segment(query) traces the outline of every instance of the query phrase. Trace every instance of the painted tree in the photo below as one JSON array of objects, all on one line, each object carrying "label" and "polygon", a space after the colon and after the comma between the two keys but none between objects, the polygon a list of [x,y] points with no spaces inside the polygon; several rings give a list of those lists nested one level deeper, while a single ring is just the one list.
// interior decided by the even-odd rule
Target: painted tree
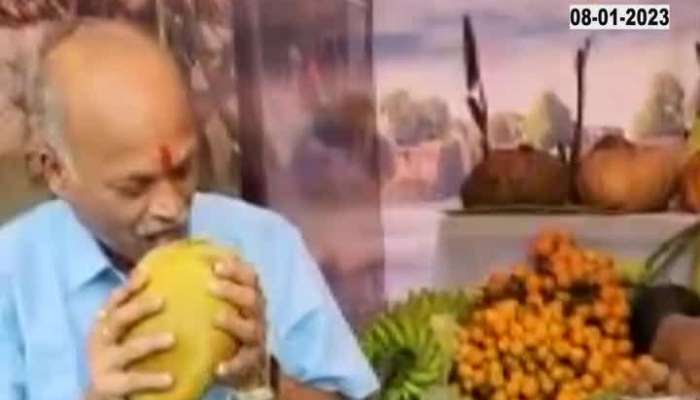
[{"label": "painted tree", "polygon": [[435,97],[424,99],[414,99],[406,90],[400,89],[385,96],[380,106],[381,113],[385,115],[388,121],[390,133],[399,145],[415,145],[427,140],[444,138],[450,132],[452,119],[447,103],[442,99]]},{"label": "painted tree", "polygon": [[688,119],[692,121],[700,116],[700,78],[694,87],[693,91],[689,97],[687,107],[687,112]]},{"label": "painted tree", "polygon": [[547,91],[537,98],[530,111],[525,117],[523,124],[524,141],[534,147],[545,151],[549,151],[555,148],[559,145],[567,145],[571,141],[574,127],[570,110],[560,99],[554,92]]},{"label": "painted tree", "polygon": [[392,127],[400,124],[410,111],[409,107],[412,101],[411,97],[407,90],[403,89],[398,89],[385,96],[380,105],[380,111],[387,116],[389,122]]},{"label": "painted tree", "polygon": [[638,138],[647,138],[662,135],[683,135],[685,131],[684,104],[684,91],[677,78],[671,72],[659,72],[653,78],[649,95],[636,115],[632,123],[632,134]]},{"label": "painted tree", "polygon": [[[700,118],[700,78],[698,78],[696,82],[692,92],[689,97],[687,107],[687,116],[692,125],[695,121],[695,120]],[[700,66],[700,42],[695,43],[695,50],[698,66]]]},{"label": "painted tree", "polygon": [[[699,78],[689,100],[687,113],[690,129],[688,140],[689,152],[695,152],[700,150],[700,78]],[[700,42],[696,42],[695,46],[695,50],[698,66],[700,66]]]},{"label": "painted tree", "polygon": [[523,116],[517,113],[511,112],[498,112],[489,118],[488,130],[490,143],[493,148],[511,148],[517,146],[523,139],[522,124],[523,120]]},{"label": "painted tree", "polygon": [[435,139],[445,137],[449,131],[451,119],[452,119],[449,107],[445,101],[437,97],[432,97],[419,102],[418,107],[420,112],[419,115],[419,125],[423,128],[428,139]]},{"label": "painted tree", "polygon": [[380,105],[380,112],[386,116],[389,126],[390,133],[398,144],[404,144],[416,141],[418,139],[413,137],[417,124],[415,105],[409,93],[405,89],[400,89],[392,92],[384,97]]}]

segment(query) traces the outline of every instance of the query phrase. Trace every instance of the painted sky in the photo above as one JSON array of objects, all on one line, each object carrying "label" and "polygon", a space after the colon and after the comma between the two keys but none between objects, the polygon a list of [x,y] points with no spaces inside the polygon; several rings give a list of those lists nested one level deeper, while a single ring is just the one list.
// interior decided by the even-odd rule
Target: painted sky
[{"label": "painted sky", "polygon": [[[417,96],[441,96],[449,102],[452,112],[467,117],[464,102],[465,89],[461,47],[461,17],[465,12],[471,14],[480,51],[483,77],[491,110],[526,112],[537,95],[546,90],[554,90],[573,111],[575,107],[574,53],[589,32],[570,31],[568,25],[568,7],[571,1],[557,0],[375,0],[375,52],[377,88],[380,97],[397,88],[406,88]],[[666,0],[671,6],[671,31],[595,32],[588,70],[587,124],[627,126],[647,95],[651,78],[657,71],[668,70],[675,74],[688,92],[700,75],[700,69],[695,60],[693,43],[700,39],[700,0]],[[642,0],[627,1],[617,0],[609,3],[646,3]]]}]

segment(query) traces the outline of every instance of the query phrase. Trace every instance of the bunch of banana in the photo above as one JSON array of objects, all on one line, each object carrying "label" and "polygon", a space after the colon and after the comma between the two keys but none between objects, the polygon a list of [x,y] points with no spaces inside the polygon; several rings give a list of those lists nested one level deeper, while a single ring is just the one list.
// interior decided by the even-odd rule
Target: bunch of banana
[{"label": "bunch of banana", "polygon": [[474,300],[474,296],[464,291],[448,292],[423,290],[411,293],[405,301],[394,305],[387,311],[378,316],[365,332],[361,339],[363,350],[382,381],[382,391],[378,397],[382,400],[407,400],[422,399],[427,389],[437,384],[447,382],[452,365],[455,332],[458,328],[458,321],[467,314]]},{"label": "bunch of banana", "polygon": [[413,319],[422,319],[437,315],[449,314],[459,319],[461,319],[468,315],[471,308],[475,301],[475,295],[465,290],[443,291],[424,289],[417,291],[413,291],[409,293],[407,299],[403,302],[395,305],[392,313],[404,313],[413,316]]}]

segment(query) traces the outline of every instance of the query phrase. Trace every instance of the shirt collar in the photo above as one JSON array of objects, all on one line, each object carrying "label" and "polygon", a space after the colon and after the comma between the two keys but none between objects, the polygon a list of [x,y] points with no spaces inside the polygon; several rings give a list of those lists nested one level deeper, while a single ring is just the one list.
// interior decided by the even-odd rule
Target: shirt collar
[{"label": "shirt collar", "polygon": [[[66,209],[66,230],[64,238],[65,244],[64,262],[68,277],[68,291],[73,292],[79,290],[81,287],[107,271],[111,271],[123,281],[125,280],[124,274],[114,267],[95,237],[79,219],[68,203],[59,200]],[[193,232],[196,225],[194,201],[197,197],[195,193],[191,210],[188,232]]]},{"label": "shirt collar", "polygon": [[72,292],[79,289],[102,273],[113,268],[109,260],[100,247],[96,239],[86,226],[84,226],[72,209],[66,202],[64,204],[68,212],[65,220],[66,224],[65,235],[62,239],[65,244],[64,248],[65,252],[63,256],[64,264],[61,268],[67,269],[67,276],[68,290]]}]

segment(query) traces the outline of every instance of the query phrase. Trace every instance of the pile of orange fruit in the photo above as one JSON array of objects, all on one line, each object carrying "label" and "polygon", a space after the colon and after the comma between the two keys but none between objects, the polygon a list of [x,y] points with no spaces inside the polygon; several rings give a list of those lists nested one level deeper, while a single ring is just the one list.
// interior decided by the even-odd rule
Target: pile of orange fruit
[{"label": "pile of orange fruit", "polygon": [[630,308],[627,289],[619,280],[612,257],[577,245],[571,236],[565,233],[552,231],[541,234],[533,243],[531,252],[532,264],[515,266],[510,274],[493,274],[484,288],[483,296],[471,317],[459,330],[456,360],[458,379],[463,392],[475,399],[531,399],[584,400],[596,393],[610,391],[625,391],[638,370],[638,360],[634,358],[628,323]]}]

